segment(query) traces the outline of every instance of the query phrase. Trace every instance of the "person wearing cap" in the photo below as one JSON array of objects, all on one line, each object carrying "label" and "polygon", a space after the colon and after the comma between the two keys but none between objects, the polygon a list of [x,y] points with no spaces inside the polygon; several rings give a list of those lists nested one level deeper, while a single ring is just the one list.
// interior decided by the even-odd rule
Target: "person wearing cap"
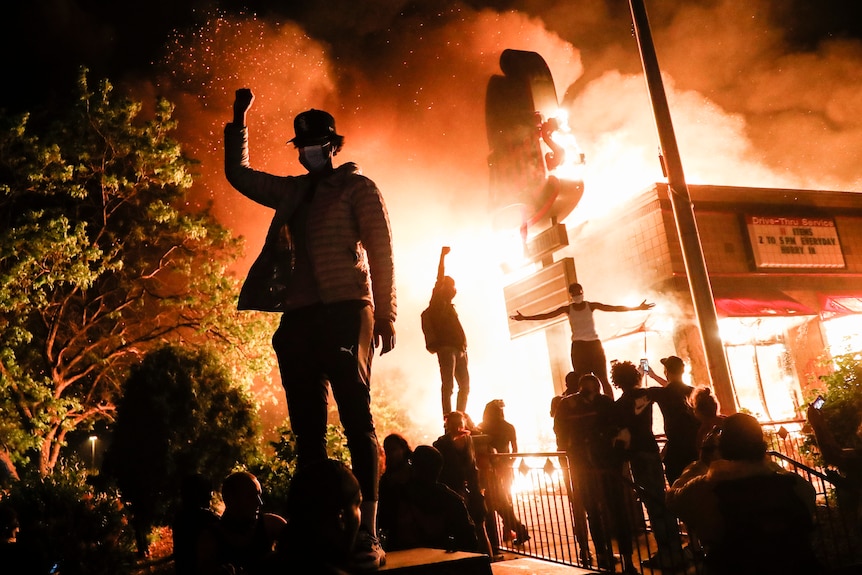
[{"label": "person wearing cap", "polygon": [[[694,388],[683,381],[685,365],[682,359],[676,356],[670,356],[661,359],[665,375],[664,379],[649,368],[645,373],[661,385],[653,386],[647,388],[648,397],[658,405],[663,417],[666,440],[662,453],[662,459],[668,484],[671,485],[682,473],[686,466],[698,459],[699,447],[697,441],[700,422],[696,416],[690,402]],[[639,368],[642,374],[644,368]]]},{"label": "person wearing cap", "polygon": [[800,475],[786,470],[769,458],[761,426],[753,416],[742,413],[735,413],[725,418],[717,438],[718,457],[711,461],[703,474],[680,478],[667,492],[667,506],[697,535],[705,550],[704,575],[788,575],[816,574],[824,572],[813,551],[810,538],[814,525],[816,491],[814,487]]},{"label": "person wearing cap", "polygon": [[605,352],[595,326],[593,311],[621,312],[652,309],[655,305],[644,300],[637,306],[628,306],[612,305],[584,300],[583,287],[578,283],[571,283],[568,289],[572,302],[549,312],[532,315],[523,315],[519,310],[509,318],[516,321],[549,319],[567,314],[572,332],[571,354],[572,366],[578,377],[592,372],[600,379],[603,394],[613,397],[613,392],[608,377],[608,370]]},{"label": "person wearing cap", "polygon": [[390,223],[383,198],[373,181],[361,175],[356,164],[349,162],[334,168],[333,158],[341,149],[345,139],[336,132],[334,117],[325,111],[313,109],[301,113],[294,118],[295,136],[289,141],[298,151],[298,160],[308,173],[298,176],[280,176],[256,170],[250,166],[246,116],[255,98],[250,88],[236,90],[232,121],[225,126],[225,171],[228,182],[244,196],[275,211],[260,255],[253,263],[239,295],[238,308],[282,313],[280,324],[272,339],[286,396],[291,427],[296,436],[299,467],[326,459],[327,395],[331,386],[351,455],[352,469],[362,489],[361,524],[356,543],[355,570],[373,570],[385,563],[385,555],[375,535],[379,472],[378,442],[370,407],[371,362],[376,346],[385,354],[395,346],[396,299]]}]

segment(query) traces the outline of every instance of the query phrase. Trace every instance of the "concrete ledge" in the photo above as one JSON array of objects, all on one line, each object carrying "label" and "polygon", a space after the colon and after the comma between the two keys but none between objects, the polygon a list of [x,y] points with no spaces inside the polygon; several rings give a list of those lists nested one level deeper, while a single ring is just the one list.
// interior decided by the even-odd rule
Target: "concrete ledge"
[{"label": "concrete ledge", "polygon": [[379,572],[402,575],[493,575],[491,568],[490,558],[484,554],[461,552],[448,552],[439,549],[425,548],[416,548],[407,550],[386,552],[386,563]]},{"label": "concrete ledge", "polygon": [[491,565],[492,575],[533,575],[537,574],[548,575],[577,575],[588,574],[595,575],[596,571],[551,562],[533,558],[520,558],[504,561],[496,562]]}]

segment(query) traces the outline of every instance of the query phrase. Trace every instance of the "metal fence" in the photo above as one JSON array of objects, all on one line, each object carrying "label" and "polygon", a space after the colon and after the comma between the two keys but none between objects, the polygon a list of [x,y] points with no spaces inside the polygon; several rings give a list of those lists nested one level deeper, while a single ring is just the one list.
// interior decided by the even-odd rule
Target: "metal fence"
[{"label": "metal fence", "polygon": [[[559,452],[492,454],[492,468],[506,467],[514,469],[510,501],[516,519],[526,527],[529,538],[523,537],[504,526],[501,513],[489,512],[489,535],[493,545],[499,550],[585,568],[598,569],[595,552],[596,546],[588,532],[580,541],[576,534],[579,530],[576,519],[581,514],[577,501],[581,494],[574,493],[565,454]],[[856,502],[835,473],[819,466],[816,449],[806,444],[803,435],[785,426],[780,429],[766,429],[771,457],[785,468],[802,476],[814,486],[817,493],[817,513],[812,541],[819,559],[832,570],[862,563],[862,536],[856,508]],[[633,565],[642,573],[652,573],[654,567],[641,564],[653,555],[657,548],[655,537],[644,503],[645,494],[624,477],[613,477],[603,481],[628,481],[626,492],[630,532],[633,540]],[[683,526],[674,520],[685,548],[685,566],[675,566],[675,571],[696,575],[703,572],[697,542],[686,533]],[[618,553],[618,543],[614,541],[614,551]],[[614,570],[621,571],[621,565],[617,563]],[[585,533],[581,522],[580,533]]]}]

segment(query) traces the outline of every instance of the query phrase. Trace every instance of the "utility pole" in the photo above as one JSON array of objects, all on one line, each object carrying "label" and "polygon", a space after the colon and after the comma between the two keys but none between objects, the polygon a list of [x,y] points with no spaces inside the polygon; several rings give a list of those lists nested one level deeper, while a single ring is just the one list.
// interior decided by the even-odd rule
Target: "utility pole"
[{"label": "utility pole", "polygon": [[732,413],[736,411],[735,401],[723,344],[720,338],[714,299],[697,228],[693,207],[685,179],[660,70],[650,29],[644,0],[629,0],[633,23],[658,132],[663,160],[663,167],[668,180],[669,195],[682,251],[684,264],[704,350],[709,377],[714,391],[724,413]]}]

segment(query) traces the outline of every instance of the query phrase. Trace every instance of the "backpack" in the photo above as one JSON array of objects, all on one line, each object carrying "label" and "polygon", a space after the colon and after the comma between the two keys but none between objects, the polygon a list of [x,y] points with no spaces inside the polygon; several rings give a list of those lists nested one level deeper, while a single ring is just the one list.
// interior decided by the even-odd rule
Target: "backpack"
[{"label": "backpack", "polygon": [[429,305],[420,315],[422,329],[425,340],[427,350],[432,354],[436,353],[437,349],[436,334],[434,330],[432,317],[433,311]]}]

